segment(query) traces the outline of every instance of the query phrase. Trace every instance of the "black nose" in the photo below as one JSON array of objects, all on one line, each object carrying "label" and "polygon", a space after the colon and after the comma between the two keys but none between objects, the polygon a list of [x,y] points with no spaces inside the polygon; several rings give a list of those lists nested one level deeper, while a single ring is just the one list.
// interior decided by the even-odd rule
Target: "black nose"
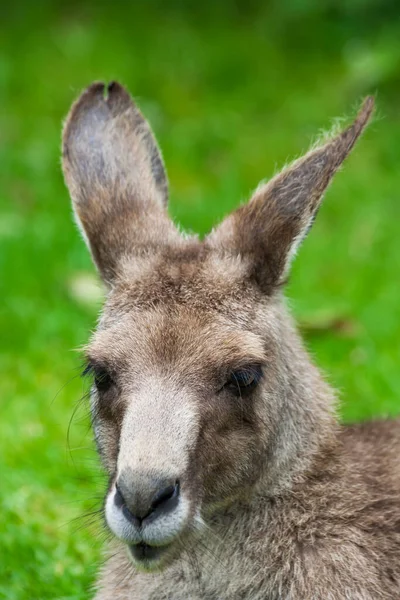
[{"label": "black nose", "polygon": [[167,513],[175,509],[179,501],[180,487],[178,479],[173,481],[161,479],[147,481],[142,477],[137,479],[131,475],[122,472],[116,483],[116,489],[114,499],[116,506],[122,510],[126,518],[139,526],[143,520],[150,518],[154,519]]}]

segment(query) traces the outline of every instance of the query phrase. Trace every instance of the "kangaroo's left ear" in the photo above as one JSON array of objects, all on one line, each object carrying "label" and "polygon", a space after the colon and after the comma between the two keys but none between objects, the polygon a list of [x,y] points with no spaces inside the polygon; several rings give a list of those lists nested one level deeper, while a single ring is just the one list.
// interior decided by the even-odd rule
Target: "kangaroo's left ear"
[{"label": "kangaroo's left ear", "polygon": [[104,281],[110,285],[121,275],[126,264],[135,260],[137,256],[144,256],[161,251],[162,247],[175,242],[181,237],[167,214],[168,184],[161,155],[149,125],[127,92],[120,84],[113,82],[106,89],[103,83],[95,82],[85,90],[71,108],[63,131],[63,170],[70,193],[75,213],[91,252],[94,261]]},{"label": "kangaroo's left ear", "polygon": [[265,291],[269,292],[283,281],[288,270],[291,260],[300,244],[309,231],[321,203],[323,195],[333,176],[349,153],[368,122],[373,111],[374,101],[372,97],[368,97],[364,102],[358,115],[352,125],[320,147],[311,151],[258,189],[249,203],[241,207],[224,220],[221,225],[208,236],[207,243],[225,253],[239,255],[249,264],[250,274]]}]

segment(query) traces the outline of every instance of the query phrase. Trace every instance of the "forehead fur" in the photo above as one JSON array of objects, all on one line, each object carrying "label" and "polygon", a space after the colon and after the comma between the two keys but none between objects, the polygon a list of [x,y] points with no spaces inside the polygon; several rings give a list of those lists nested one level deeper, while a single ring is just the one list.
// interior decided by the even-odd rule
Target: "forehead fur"
[{"label": "forehead fur", "polygon": [[136,258],[125,265],[121,276],[110,295],[106,305],[105,318],[107,322],[118,312],[118,317],[134,308],[149,308],[163,304],[168,310],[185,305],[211,314],[213,311],[236,314],[240,308],[249,309],[260,294],[256,287],[249,280],[247,263],[238,256],[232,255],[224,255],[210,249],[199,241],[191,239],[178,246],[166,246],[152,254]]},{"label": "forehead fur", "polygon": [[118,362],[119,366],[130,364],[133,356],[155,363],[161,360],[163,364],[180,362],[184,357],[186,365],[193,358],[193,362],[226,364],[239,363],[248,360],[265,361],[265,342],[257,334],[255,324],[259,321],[261,310],[265,321],[265,299],[246,277],[246,266],[239,258],[222,256],[192,242],[190,246],[183,249],[165,249],[163,253],[135,261],[130,269],[127,264],[123,277],[109,294],[97,332],[88,349],[88,354],[99,360]]}]

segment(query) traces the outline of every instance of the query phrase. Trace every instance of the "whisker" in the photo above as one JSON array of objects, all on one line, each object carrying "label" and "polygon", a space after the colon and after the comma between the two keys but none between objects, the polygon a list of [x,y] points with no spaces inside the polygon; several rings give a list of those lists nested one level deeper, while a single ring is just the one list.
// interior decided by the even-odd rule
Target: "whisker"
[{"label": "whisker", "polygon": [[50,407],[51,407],[62,391],[73,381],[81,375],[77,374],[76,374],[66,381],[62,386],[57,392],[53,398],[50,403]]}]

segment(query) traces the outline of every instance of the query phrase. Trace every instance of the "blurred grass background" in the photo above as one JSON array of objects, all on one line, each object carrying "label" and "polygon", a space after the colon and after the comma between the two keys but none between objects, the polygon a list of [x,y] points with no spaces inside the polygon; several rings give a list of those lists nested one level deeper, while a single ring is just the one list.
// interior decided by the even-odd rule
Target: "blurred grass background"
[{"label": "blurred grass background", "polygon": [[305,326],[308,346],[332,383],[340,390],[343,418],[349,420],[399,414],[400,313],[399,304],[400,244],[399,160],[400,150],[400,7],[397,0],[283,0],[268,2],[223,0],[122,2],[36,2],[2,2],[0,8],[0,259],[1,328],[0,463],[0,597],[10,599],[86,599],[99,561],[102,534],[96,516],[79,517],[98,508],[104,485],[91,444],[85,412],[79,409],[71,422],[70,451],[65,438],[74,407],[84,391],[79,377],[80,359],[74,350],[84,343],[95,323],[98,306],[90,259],[72,221],[68,195],[61,176],[59,156],[61,122],[80,89],[95,79],[119,79],[129,87],[153,126],[164,153],[171,184],[171,214],[186,227],[204,233],[228,211],[246,198],[261,179],[271,176],[277,168],[306,149],[319,131],[329,127],[334,116],[351,114],[364,94],[376,93],[379,113],[330,189],[312,234],[307,240],[294,267],[288,293],[293,311]]}]

